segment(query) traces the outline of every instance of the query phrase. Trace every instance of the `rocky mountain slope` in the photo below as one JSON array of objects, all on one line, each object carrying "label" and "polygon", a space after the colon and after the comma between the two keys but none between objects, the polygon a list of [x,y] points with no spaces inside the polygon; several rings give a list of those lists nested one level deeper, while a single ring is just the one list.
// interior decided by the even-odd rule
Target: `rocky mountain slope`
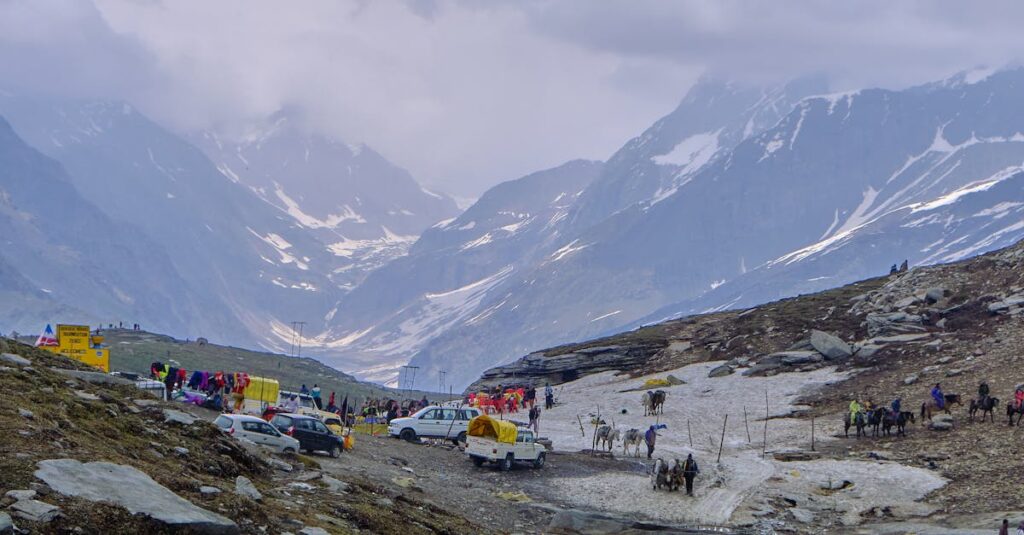
[{"label": "rocky mountain slope", "polygon": [[390,533],[400,530],[411,533],[474,533],[485,529],[457,513],[441,509],[400,488],[385,487],[374,478],[352,471],[320,466],[318,458],[329,464],[327,457],[279,456],[227,436],[208,421],[181,410],[181,405],[161,403],[136,389],[134,385],[88,370],[77,362],[0,338],[0,429],[0,468],[5,476],[0,484],[0,532],[16,527],[33,532],[148,533]]},{"label": "rocky mountain slope", "polygon": [[438,222],[456,216],[459,211],[452,198],[424,189],[403,169],[396,166],[366,145],[351,145],[323,136],[305,132],[301,125],[301,117],[294,111],[284,110],[269,117],[263,123],[249,126],[237,140],[208,131],[190,136],[226,176],[250,188],[261,198],[292,218],[294,222],[316,236],[336,258],[328,277],[345,290],[358,284],[368,272],[403,254],[423,231]]},{"label": "rocky mountain slope", "polygon": [[[368,149],[355,154],[348,147],[319,138],[302,137],[297,130],[283,125],[250,142],[233,146],[234,160],[215,163],[188,141],[156,124],[124,102],[60,101],[5,95],[0,99],[0,114],[6,115],[22,140],[60,163],[85,202],[121,226],[122,232],[90,231],[120,250],[151,246],[154,266],[133,266],[101,249],[95,261],[110,264],[106,276],[119,287],[128,283],[118,277],[121,271],[140,281],[162,278],[174,281],[173,271],[189,282],[181,300],[194,299],[196,307],[188,314],[180,314],[155,292],[150,300],[140,293],[119,299],[139,303],[132,308],[107,306],[113,295],[91,301],[66,295],[28,321],[9,322],[11,327],[26,331],[59,316],[60,306],[89,310],[92,318],[140,322],[156,330],[204,336],[229,343],[282,350],[291,338],[290,320],[308,321],[308,330],[319,331],[340,296],[369,269],[404,251],[418,232],[455,211],[453,201],[425,192],[405,173]],[[57,210],[46,215],[53,235],[79,223]],[[344,206],[359,208],[362,212],[337,217]],[[255,168],[251,171],[237,163],[251,157]],[[322,183],[323,195],[312,189],[312,182]],[[187,325],[176,319],[186,315]],[[32,273],[20,273],[31,281]]]},{"label": "rocky mountain slope", "polygon": [[[707,78],[693,88],[677,109],[617,151],[604,165],[576,161],[494,187],[458,219],[426,232],[408,256],[378,271],[339,304],[338,318],[328,335],[347,358],[363,359],[371,366],[365,373],[381,381],[394,376],[393,368],[412,357],[433,376],[443,369],[456,374],[456,386],[468,382],[479,366],[477,359],[504,359],[531,349],[551,335],[532,332],[532,305],[516,297],[561,268],[561,261],[589,245],[582,239],[589,228],[617,212],[638,203],[651,204],[667,198],[702,169],[723,156],[739,142],[774,124],[802,97],[825,90],[819,80],[803,80],[778,88],[746,87]],[[595,328],[622,324],[619,319],[593,312],[546,322],[565,334],[581,321]],[[576,285],[565,291],[579,298],[589,290]],[[515,318],[496,319],[512,309]],[[551,304],[541,300],[536,306],[546,307]]]},{"label": "rocky mountain slope", "polygon": [[803,292],[821,290],[886,272],[891,264],[907,259],[916,264],[953,260],[998,248],[1023,237],[1018,170],[1024,162],[1024,139],[1018,131],[1021,108],[1015,96],[1024,80],[1024,70],[1016,69],[975,78],[962,75],[937,83],[900,91],[876,90],[807,98],[769,129],[750,135],[726,153],[710,161],[658,202],[637,203],[574,235],[563,254],[518,275],[502,294],[480,304],[495,309],[474,325],[459,324],[432,340],[413,359],[413,363],[427,369],[451,369],[470,361],[470,367],[514,358],[536,347],[583,339],[681,314],[754,304]]},{"label": "rocky mountain slope", "polygon": [[[1001,518],[1022,519],[1020,491],[1006,486],[1006,475],[1024,467],[1016,451],[1024,428],[1006,425],[1005,406],[1022,379],[1012,373],[1024,353],[1024,242],[960,262],[913,268],[907,273],[870,279],[838,288],[743,309],[711,313],[660,323],[610,337],[539,351],[508,365],[489,369],[469,390],[496,384],[554,384],[561,403],[585,402],[588,411],[601,407],[621,424],[631,419],[646,379],[664,380],[674,412],[659,419],[669,427],[658,443],[661,449],[692,451],[707,460],[716,453],[722,421],[707,422],[712,405],[715,418],[729,412],[725,467],[706,460],[710,478],[689,511],[701,511],[728,493],[741,492],[730,515],[730,524],[777,527],[799,533],[834,531],[865,533],[945,532],[980,533],[996,529]],[[887,406],[897,397],[915,417],[904,437],[890,437],[844,438],[841,422],[851,399]],[[934,474],[940,481],[924,490],[920,503],[867,506],[857,489],[872,484],[872,473],[906,470],[898,499],[906,499],[912,475]],[[765,390],[772,406],[766,432],[773,442],[764,445],[776,462],[760,476],[762,443],[744,432],[745,412],[759,406],[763,417]],[[959,394],[964,402],[930,422],[921,420],[920,408],[937,382],[947,394]],[[983,380],[998,400],[991,422],[971,417],[967,408]],[[619,401],[601,389],[619,391],[634,384],[621,415]],[[579,436],[574,420],[568,426],[560,422],[547,425],[565,429],[565,437]],[[817,419],[817,451],[810,451],[811,417]],[[780,413],[781,396],[795,395],[792,407]],[[749,462],[746,477],[732,465]],[[578,485],[592,489],[601,482],[587,479]],[[689,423],[678,418],[692,419],[694,435],[687,444]],[[748,433],[760,428],[763,418],[749,424]],[[567,416],[556,407],[550,417]],[[783,384],[805,385],[791,390]],[[620,501],[613,492],[607,502]]]},{"label": "rocky mountain slope", "polygon": [[228,316],[215,309],[204,309],[202,294],[179,274],[162,248],[143,233],[108,216],[87,200],[58,163],[30,147],[0,117],[0,232],[4,237],[0,257],[0,288],[5,297],[0,302],[0,313],[11,328],[45,325],[56,312],[67,321],[98,322],[108,318],[103,313],[124,317],[160,317],[169,328],[186,330],[202,328],[199,317],[212,324],[225,324]]}]

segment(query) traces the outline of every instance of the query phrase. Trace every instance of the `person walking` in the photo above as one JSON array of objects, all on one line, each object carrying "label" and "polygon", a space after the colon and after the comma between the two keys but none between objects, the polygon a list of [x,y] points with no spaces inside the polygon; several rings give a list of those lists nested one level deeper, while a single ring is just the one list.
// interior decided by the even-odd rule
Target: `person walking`
[{"label": "person walking", "polygon": [[549,383],[545,383],[545,410],[551,410],[554,404],[554,399],[553,390]]},{"label": "person walking", "polygon": [[651,425],[645,433],[644,437],[647,448],[647,458],[651,459],[655,449],[655,445],[657,434],[655,426]]},{"label": "person walking", "polygon": [[1003,518],[1001,526],[999,530],[998,535],[1009,535],[1009,527],[1008,520]]},{"label": "person walking", "polygon": [[683,474],[685,482],[686,490],[687,495],[692,495],[693,487],[693,482],[695,478],[699,473],[699,468],[695,460],[693,459],[692,454],[689,454],[683,465]]},{"label": "person walking", "polygon": [[539,418],[541,409],[535,406],[530,408],[529,413],[529,423],[528,427],[533,428],[535,435],[539,435]]}]

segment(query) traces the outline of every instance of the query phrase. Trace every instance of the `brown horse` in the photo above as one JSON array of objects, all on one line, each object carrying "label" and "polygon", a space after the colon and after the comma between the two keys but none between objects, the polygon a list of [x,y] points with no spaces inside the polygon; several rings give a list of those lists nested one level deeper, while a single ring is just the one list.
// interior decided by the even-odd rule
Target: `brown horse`
[{"label": "brown horse", "polygon": [[930,421],[933,413],[943,412],[951,415],[950,408],[954,404],[962,406],[963,405],[960,394],[944,394],[945,403],[943,408],[938,407],[935,401],[930,398],[928,402],[922,403],[920,414],[922,421],[922,426],[926,420]]},{"label": "brown horse", "polygon": [[862,435],[867,436],[867,433],[865,429],[867,425],[867,420],[864,412],[858,412],[855,419],[852,422],[850,412],[846,412],[844,418],[844,434],[847,439],[849,435],[849,430],[851,426],[856,426],[856,437],[859,439]]},{"label": "brown horse", "polygon": [[1010,426],[1014,426],[1013,419],[1013,415],[1018,413],[1018,417],[1016,425],[1020,426],[1021,419],[1024,418],[1024,403],[1019,407],[1015,407],[1012,401],[1007,404],[1006,409],[1006,413],[1008,417],[1008,423]]},{"label": "brown horse", "polygon": [[990,418],[990,421],[994,423],[994,408],[999,404],[999,399],[995,397],[987,396],[982,400],[971,399],[969,410],[970,421],[973,422],[974,416],[979,412],[981,412],[981,420],[984,421],[985,415],[988,414]]}]

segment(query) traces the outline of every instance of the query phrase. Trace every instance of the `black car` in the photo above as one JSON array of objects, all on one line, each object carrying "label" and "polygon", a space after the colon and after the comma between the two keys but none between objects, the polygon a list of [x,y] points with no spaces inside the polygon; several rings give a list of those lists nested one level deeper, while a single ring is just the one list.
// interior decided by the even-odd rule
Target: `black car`
[{"label": "black car", "polygon": [[294,414],[276,414],[270,423],[283,433],[298,440],[300,444],[300,449],[307,452],[318,451],[325,451],[335,458],[339,456],[343,450],[343,438],[331,432],[319,419],[309,416]]}]

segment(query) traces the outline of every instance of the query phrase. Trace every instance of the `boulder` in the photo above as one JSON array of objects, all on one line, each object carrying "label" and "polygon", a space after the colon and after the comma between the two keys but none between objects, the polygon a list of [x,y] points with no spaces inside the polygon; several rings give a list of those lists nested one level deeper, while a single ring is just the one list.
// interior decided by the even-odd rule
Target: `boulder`
[{"label": "boulder", "polygon": [[853,353],[851,346],[838,337],[820,330],[812,330],[810,338],[810,342],[815,350],[823,355],[827,360],[838,360],[850,357]]},{"label": "boulder", "polygon": [[884,345],[869,344],[866,344],[855,347],[855,353],[858,357],[863,358],[869,358],[875,355],[877,352],[885,347]]},{"label": "boulder", "polygon": [[304,527],[299,533],[299,535],[330,535],[329,532],[322,528],[318,527]]},{"label": "boulder", "polygon": [[929,429],[940,431],[946,431],[950,430],[954,427],[953,418],[951,415],[943,414],[933,415],[932,420],[929,425]]},{"label": "boulder", "polygon": [[34,499],[37,495],[36,491],[32,490],[11,490],[5,493],[5,497],[18,501],[30,499]]},{"label": "boulder", "polygon": [[213,534],[238,533],[238,526],[228,518],[201,508],[182,498],[134,467],[105,462],[91,462],[85,463],[72,459],[41,460],[34,475],[45,482],[56,492],[90,501],[110,503],[123,507],[131,513],[144,515],[175,530]]},{"label": "boulder", "polygon": [[912,374],[903,379],[903,383],[906,385],[911,385],[915,383],[919,380],[919,375],[916,374]]},{"label": "boulder", "polygon": [[18,412],[19,416],[20,416],[27,419],[34,419],[34,414],[32,411],[22,408],[18,408]]},{"label": "boulder", "polygon": [[666,377],[666,380],[670,385],[675,386],[686,384],[685,381],[671,374]]},{"label": "boulder", "polygon": [[235,493],[239,495],[248,497],[256,501],[262,501],[262,495],[252,482],[244,476],[239,475],[236,479],[236,486]]},{"label": "boulder", "polygon": [[946,291],[944,288],[932,288],[926,291],[925,297],[926,301],[931,304],[936,303],[941,300],[945,297]]},{"label": "boulder", "polygon": [[21,356],[9,353],[0,354],[0,361],[19,366],[27,366],[31,365],[31,361]]},{"label": "boulder", "polygon": [[79,390],[74,390],[73,394],[80,399],[88,401],[96,401],[100,400],[99,396],[91,393]]},{"label": "boulder", "polygon": [[321,480],[330,492],[341,493],[346,493],[350,491],[350,487],[349,484],[327,475],[323,475]]},{"label": "boulder", "polygon": [[789,366],[795,366],[817,362],[821,362],[825,358],[818,351],[788,351],[769,355],[770,360],[776,358],[782,365]]},{"label": "boulder", "polygon": [[10,510],[14,511],[16,516],[32,522],[45,523],[54,520],[60,513],[60,509],[56,506],[43,502],[31,499],[18,501],[10,506]]},{"label": "boulder", "polygon": [[550,533],[571,534],[617,535],[629,527],[629,524],[614,518],[593,513],[576,510],[564,510],[555,514],[550,521],[546,531]]},{"label": "boulder", "polygon": [[0,513],[0,535],[6,535],[10,534],[15,533],[16,527],[11,517],[6,513]]},{"label": "boulder", "polygon": [[795,520],[800,523],[807,524],[814,522],[814,514],[810,511],[805,509],[799,508],[790,508],[789,511]]},{"label": "boulder", "polygon": [[211,496],[219,494],[222,492],[219,488],[212,486],[201,486],[199,490],[202,495],[207,496]]},{"label": "boulder", "polygon": [[729,375],[733,373],[733,368],[728,365],[721,365],[716,367],[709,371],[708,376],[709,378],[721,377]]},{"label": "boulder", "polygon": [[191,425],[197,421],[197,418],[187,413],[181,411],[170,409],[163,409],[164,419],[165,423],[171,423],[183,425]]}]

